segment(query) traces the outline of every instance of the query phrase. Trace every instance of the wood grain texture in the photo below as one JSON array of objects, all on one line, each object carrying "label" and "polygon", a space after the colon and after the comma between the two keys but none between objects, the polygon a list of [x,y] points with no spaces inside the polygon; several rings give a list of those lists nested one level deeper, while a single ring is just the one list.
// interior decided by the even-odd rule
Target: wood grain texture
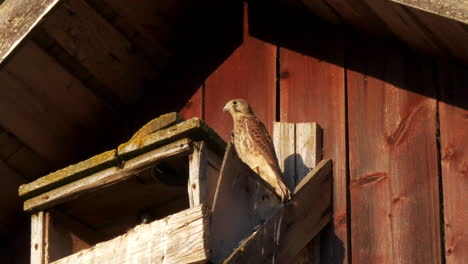
[{"label": "wood grain texture", "polygon": [[182,263],[203,263],[208,260],[209,252],[207,245],[208,235],[207,231],[208,225],[208,212],[201,206],[197,206],[169,216],[163,219],[146,224],[137,226],[125,234],[108,241],[100,243],[92,247],[51,263],[57,264],[100,263],[113,263],[117,264],[130,263],[171,263],[175,264]]},{"label": "wood grain texture", "polygon": [[205,204],[209,208],[211,208],[211,201],[207,200],[207,160],[207,155],[206,144],[203,142],[193,142],[193,153],[189,157],[189,175],[188,179],[187,188],[190,206],[191,207],[197,206],[201,204]]},{"label": "wood grain texture", "polygon": [[466,99],[468,95],[466,88],[468,84],[467,70],[466,66],[457,65],[449,63],[439,63],[438,67],[439,75],[439,93],[441,96],[441,102],[439,102],[440,126],[441,160],[444,209],[445,247],[445,256],[447,264],[460,264],[468,262],[468,253],[466,249],[468,246],[468,206],[467,208],[468,194],[466,191],[468,187],[468,140],[467,136],[468,126],[468,103]]},{"label": "wood grain texture", "polygon": [[58,42],[60,46],[75,58],[80,63],[87,68],[90,73],[99,81],[106,86],[110,93],[114,94],[124,103],[131,103],[136,101],[142,93],[143,87],[152,74],[150,66],[142,57],[137,56],[133,50],[132,45],[128,40],[83,0],[66,0],[42,25],[43,30]]},{"label": "wood grain texture", "polygon": [[212,218],[210,230],[212,237],[211,245],[213,252],[210,260],[214,263],[220,263],[231,254],[232,250],[237,247],[240,242],[251,234],[260,225],[271,217],[281,206],[281,202],[268,184],[259,177],[244,163],[238,157],[233,146],[229,143],[224,158],[216,191],[212,214]]},{"label": "wood grain texture", "polygon": [[468,25],[468,5],[465,1],[453,0],[390,0],[390,1],[413,7],[419,9],[433,13],[442,16],[462,22]]},{"label": "wood grain texture", "polygon": [[[345,122],[345,100],[344,69],[337,65],[287,49],[280,48],[280,77],[280,121],[285,122],[317,122],[324,130],[323,143],[323,159],[333,159],[333,217],[332,226],[326,230],[327,234],[322,236],[322,256],[324,263],[347,263],[347,222],[348,218],[346,200],[347,186],[346,163]],[[315,41],[315,52],[321,52],[322,56],[331,57],[333,61],[343,62],[343,47],[337,44],[341,41],[325,37]]]},{"label": "wood grain texture", "polygon": [[24,210],[40,210],[75,198],[81,194],[99,189],[107,186],[111,184],[119,182],[131,176],[159,160],[178,155],[186,155],[191,152],[191,145],[189,139],[183,139],[173,143],[148,152],[130,160],[126,161],[123,167],[116,166],[108,168],[81,179],[72,182],[32,198],[24,202]]},{"label": "wood grain texture", "polygon": [[46,214],[42,211],[36,213],[31,215],[31,245],[30,258],[31,264],[46,264],[45,257],[45,236]]},{"label": "wood grain texture", "polygon": [[273,128],[273,141],[275,148],[276,153],[281,170],[284,181],[287,187],[291,190],[293,190],[296,184],[295,178],[296,172],[296,158],[295,153],[296,149],[295,142],[295,123],[275,122]]},{"label": "wood grain texture", "polygon": [[[410,54],[396,47],[382,47],[374,48],[361,42],[353,46],[353,53],[349,60],[350,69],[359,67],[366,70],[359,72],[347,71],[348,99],[350,178],[352,259],[353,263],[441,263],[441,253],[438,174],[436,136],[436,100],[421,94],[435,94],[430,61]],[[382,79],[371,77],[379,75]]]},{"label": "wood grain texture", "polygon": [[60,0],[28,0],[22,1],[12,0],[8,0],[1,3],[0,16],[0,39],[0,65],[7,57],[39,22]]},{"label": "wood grain texture", "polygon": [[[331,220],[331,180],[332,164],[330,160],[322,162],[301,181],[294,191],[295,202],[277,211],[273,216],[251,235],[244,240],[223,263],[290,263],[301,249]],[[315,210],[310,210],[311,206]]]},{"label": "wood grain texture", "polygon": [[252,37],[248,34],[247,11],[244,14],[244,40],[241,46],[208,77],[205,83],[205,120],[224,140],[229,141],[231,132],[233,127],[231,117],[222,111],[225,104],[230,100],[239,98],[247,100],[249,104],[253,109],[256,115],[265,125],[271,135],[276,112],[275,104],[276,100],[276,48],[275,46]]}]

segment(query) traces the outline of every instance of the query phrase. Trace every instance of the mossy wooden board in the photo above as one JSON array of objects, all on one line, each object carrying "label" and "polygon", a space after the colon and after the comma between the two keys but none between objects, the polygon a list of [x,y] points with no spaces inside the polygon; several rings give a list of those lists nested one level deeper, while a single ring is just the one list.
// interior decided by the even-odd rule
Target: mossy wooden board
[{"label": "mossy wooden board", "polygon": [[[193,118],[189,120],[179,123],[180,117],[175,113],[170,113],[153,120],[148,123],[133,136],[131,140],[120,145],[117,149],[108,151],[95,156],[81,162],[49,174],[33,182],[19,186],[19,195],[26,199],[36,196],[56,188],[85,177],[97,172],[111,167],[120,165],[125,161],[154,149],[173,142],[183,138],[188,138],[192,140],[202,140],[206,141],[208,146],[217,154],[222,155],[227,144],[211,129],[207,126],[205,122],[197,118]],[[167,128],[158,130],[158,126]],[[168,127],[167,126],[171,124],[176,124]],[[155,130],[157,131],[150,133]]]}]

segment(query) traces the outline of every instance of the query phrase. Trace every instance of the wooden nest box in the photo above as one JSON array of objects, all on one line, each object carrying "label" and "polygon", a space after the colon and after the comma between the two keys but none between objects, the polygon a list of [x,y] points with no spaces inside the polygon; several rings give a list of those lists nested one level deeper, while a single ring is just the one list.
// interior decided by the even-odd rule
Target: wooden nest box
[{"label": "wooden nest box", "polygon": [[239,160],[232,146],[228,145],[202,121],[196,118],[184,121],[176,113],[170,113],[153,120],[143,127],[127,142],[114,149],[45,176],[31,183],[20,186],[18,194],[25,199],[24,210],[31,212],[31,263],[207,263],[259,263],[273,260],[277,263],[290,263],[330,219],[331,179],[331,161],[320,161],[320,134],[316,124],[275,124],[275,143],[288,186],[294,191],[295,202],[284,206],[266,184],[260,180],[246,165]]}]

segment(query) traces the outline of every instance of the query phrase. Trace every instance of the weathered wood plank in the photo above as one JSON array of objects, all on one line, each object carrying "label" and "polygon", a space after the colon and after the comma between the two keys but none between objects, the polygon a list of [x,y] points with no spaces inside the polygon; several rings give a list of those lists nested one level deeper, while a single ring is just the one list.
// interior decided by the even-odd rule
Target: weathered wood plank
[{"label": "weathered wood plank", "polygon": [[46,217],[45,212],[41,211],[31,215],[31,256],[30,258],[31,264],[46,264],[45,257],[45,231]]},{"label": "weathered wood plank", "polygon": [[278,210],[272,218],[271,218],[256,231],[242,242],[239,246],[223,263],[290,263],[296,255],[331,219],[331,184],[332,162],[329,160],[320,162],[299,184],[294,191],[295,202],[292,204]]},{"label": "weathered wood plank", "polygon": [[232,128],[232,122],[231,117],[222,111],[225,104],[230,100],[240,98],[247,100],[257,116],[262,120],[270,133],[271,135],[273,122],[275,120],[276,112],[276,47],[273,45],[252,37],[248,33],[247,12],[245,12],[244,19],[244,37],[242,45],[214,72],[208,77],[205,83],[205,121],[214,129],[215,129],[224,140],[229,141]]},{"label": "weathered wood plank", "polygon": [[326,60],[304,55],[300,53],[284,48],[280,48],[280,96],[280,122],[316,122],[320,124],[325,132],[323,139],[323,159],[333,159],[333,222],[324,232],[322,236],[322,247],[326,248],[321,257],[323,263],[347,263],[348,238],[347,223],[348,218],[347,201],[346,147],[345,136],[346,127],[345,116],[345,76],[343,67],[338,65],[344,65],[342,41],[334,36],[315,39],[312,54],[320,53]]},{"label": "weathered wood plank", "polygon": [[291,123],[279,122],[275,122],[273,129],[273,141],[278,160],[283,176],[286,186],[291,190],[293,190],[296,184],[295,178],[296,172],[296,150],[295,145],[296,139],[295,128],[295,124]]},{"label": "weathered wood plank", "polygon": [[111,150],[92,157],[86,160],[76,164],[68,166],[55,172],[51,173],[32,182],[27,184],[21,185],[18,190],[20,197],[29,198],[43,193],[65,184],[69,183],[105,169],[119,165],[120,163],[117,157],[115,150]]},{"label": "weathered wood plank", "polygon": [[440,133],[441,161],[444,209],[445,247],[445,256],[447,264],[460,264],[468,262],[468,214],[468,208],[467,204],[468,198],[468,183],[467,179],[468,173],[468,136],[467,138],[468,124],[467,120],[468,114],[468,93],[467,89],[468,85],[467,68],[462,66],[446,63],[439,63],[438,68],[439,78],[439,93],[441,96],[439,104],[440,122]]},{"label": "weathered wood plank", "polygon": [[373,46],[360,42],[352,46],[353,54],[348,61],[349,68],[367,69],[360,72],[348,71],[347,78],[348,94],[350,190],[351,206],[351,239],[353,247],[352,263],[441,263],[438,168],[436,138],[436,100],[422,94],[435,96],[431,67],[431,62],[394,47]]},{"label": "weathered wood plank", "polygon": [[139,138],[134,139],[122,144],[118,148],[118,155],[125,160],[136,156],[141,153],[179,139],[187,137],[195,141],[204,140],[211,148],[211,149],[217,153],[223,153],[225,148],[226,144],[210,127],[208,127],[204,121],[197,118],[193,118],[165,129],[159,130],[149,135]]},{"label": "weathered wood plank", "polygon": [[[295,163],[295,182],[299,183],[313,168],[317,166],[322,157],[322,132],[320,127],[315,123],[297,123],[295,131],[295,152],[296,156]],[[313,263],[317,264],[320,263],[320,255],[321,235],[317,234],[298,254],[295,258],[294,264],[307,263]]]},{"label": "weathered wood plank", "polygon": [[298,183],[321,161],[322,157],[322,132],[320,126],[316,123],[296,123],[295,147],[297,156],[296,159],[296,177],[295,182]]},{"label": "weathered wood plank", "polygon": [[178,155],[186,155],[192,151],[191,141],[187,139],[183,139],[173,143],[151,151],[132,159],[126,161],[123,167],[111,167],[93,174],[89,176],[72,182],[39,195],[24,202],[24,210],[40,210],[72,199],[83,193],[89,192],[123,180],[148,166],[166,158]]},{"label": "weathered wood plank", "polygon": [[189,157],[189,177],[187,186],[189,199],[190,207],[193,207],[201,204],[205,204],[209,208],[211,208],[211,203],[207,205],[207,175],[206,171],[207,167],[207,154],[206,145],[202,142],[194,142],[193,153]]},{"label": "weathered wood plank", "polygon": [[0,15],[0,65],[7,57],[39,22],[60,0],[26,0],[22,1],[12,0],[6,0],[1,4]]},{"label": "weathered wood plank", "polygon": [[183,121],[182,117],[173,111],[172,113],[165,114],[158,117],[150,121],[141,128],[132,136],[130,140],[133,140],[137,138],[141,138],[150,134],[158,130],[164,129],[170,126],[174,125]]},{"label": "weathered wood plank", "polygon": [[125,234],[108,241],[100,243],[90,248],[53,262],[55,264],[103,263],[113,263],[117,264],[130,263],[172,263],[176,264],[183,263],[202,263],[208,260],[210,252],[207,246],[208,235],[208,211],[202,206],[197,206],[148,224],[139,225]]},{"label": "weathered wood plank", "polygon": [[134,102],[142,93],[145,84],[149,79],[152,72],[150,65],[141,57],[137,56],[132,50],[132,44],[119,32],[84,1],[80,0],[67,0],[55,10],[41,26],[47,34],[54,38],[57,43],[80,63],[87,68],[92,75],[103,84],[112,94],[117,95],[121,102],[128,103]]},{"label": "weathered wood plank", "polygon": [[255,228],[268,219],[281,207],[281,203],[279,199],[273,191],[269,189],[268,184],[264,182],[245,164],[238,158],[233,145],[229,143],[224,158],[216,191],[213,209],[211,227],[212,240],[211,242],[213,251],[211,260],[215,263],[221,263],[243,239],[249,236],[255,229]]},{"label": "weathered wood plank", "polygon": [[452,19],[468,24],[468,4],[466,1],[452,0],[388,0],[390,1],[413,7],[419,9]]}]

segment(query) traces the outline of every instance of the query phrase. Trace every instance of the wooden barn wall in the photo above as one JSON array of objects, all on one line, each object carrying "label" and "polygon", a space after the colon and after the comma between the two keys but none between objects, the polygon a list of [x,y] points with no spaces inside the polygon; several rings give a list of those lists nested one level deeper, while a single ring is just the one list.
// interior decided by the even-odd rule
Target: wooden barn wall
[{"label": "wooden barn wall", "polygon": [[[320,235],[322,244],[320,263],[465,263],[468,259],[468,210],[466,205],[468,185],[468,141],[466,135],[468,128],[468,100],[466,67],[424,58],[399,45],[376,43],[346,32],[324,30],[299,17],[287,21],[283,27],[275,23],[287,9],[276,10],[272,7],[271,14],[245,20],[243,44],[217,69],[209,77],[181,111],[185,118],[196,116],[204,118],[225,140],[229,140],[233,122],[221,109],[229,99],[243,98],[249,101],[258,115],[266,124],[271,133],[273,121],[296,122],[318,122],[324,130],[324,157],[333,159],[334,168],[333,221]],[[275,31],[261,32],[266,24],[275,27]],[[255,6],[250,7],[249,16],[255,15]]]}]

